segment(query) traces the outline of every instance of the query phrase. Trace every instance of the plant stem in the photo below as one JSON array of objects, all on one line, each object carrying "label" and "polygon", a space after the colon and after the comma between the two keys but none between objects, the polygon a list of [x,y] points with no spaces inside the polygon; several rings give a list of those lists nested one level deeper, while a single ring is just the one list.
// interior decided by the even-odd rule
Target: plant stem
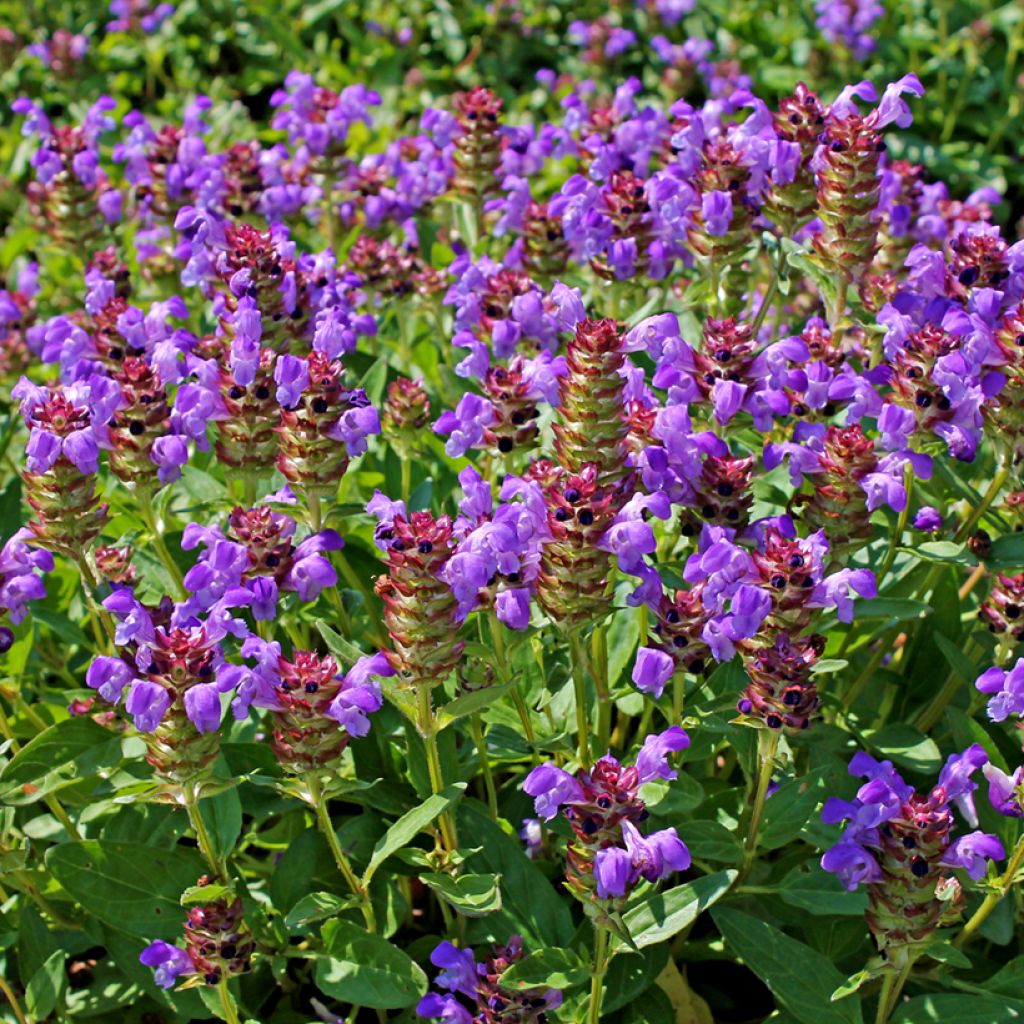
[{"label": "plant stem", "polygon": [[491,819],[497,822],[498,814],[498,802],[493,773],[488,756],[482,718],[479,714],[473,714],[470,720],[471,731],[477,749],[480,766],[483,777]]},{"label": "plant stem", "polygon": [[330,848],[335,861],[351,892],[358,900],[368,931],[376,933],[376,920],[371,900],[367,891],[353,869],[341,846],[331,820],[320,782],[314,773],[310,773],[304,780],[309,793],[311,804],[314,810],[319,828]]},{"label": "plant stem", "polygon": [[140,489],[136,494],[141,514],[151,536],[153,547],[158,557],[170,576],[178,592],[176,596],[180,599],[185,598],[186,594],[181,571],[167,547],[158,524],[152,504],[152,494],[146,489]]},{"label": "plant stem", "polygon": [[913,960],[909,959],[898,973],[889,973],[885,976],[880,993],[876,1017],[876,1024],[886,1024],[895,1008],[903,988],[913,966]]},{"label": "plant stem", "polygon": [[905,505],[899,514],[896,532],[892,535],[886,556],[876,576],[876,587],[880,592],[881,584],[891,569],[896,557],[897,549],[905,530],[909,514],[914,476],[913,468],[908,461],[904,471]]},{"label": "plant stem", "polygon": [[218,984],[218,990],[221,1004],[227,1024],[240,1024],[240,1020],[234,999],[229,990],[228,986],[228,982],[226,978],[222,978]]},{"label": "plant stem", "polygon": [[0,974],[0,993],[2,993],[10,1005],[19,1024],[26,1024],[26,1018],[16,997],[13,991],[5,980],[2,974]]},{"label": "plant stem", "polygon": [[740,879],[745,878],[755,857],[759,831],[767,798],[768,789],[770,784],[774,758],[778,747],[780,735],[777,730],[761,729],[758,735],[758,772],[754,797],[745,839],[743,864],[740,873]]},{"label": "plant stem", "polygon": [[401,500],[408,505],[411,489],[411,459],[404,457],[400,461],[401,479],[401,487],[400,492]]},{"label": "plant stem", "polygon": [[[436,795],[442,793],[445,787],[437,742],[437,736],[434,720],[430,686],[422,684],[417,687],[417,697],[418,715],[417,728],[423,740],[427,756],[427,764],[432,793]],[[440,830],[442,842],[449,855],[458,848],[456,825],[449,809],[440,815]]]},{"label": "plant stem", "polygon": [[953,944],[959,947],[969,941],[1003,898],[1007,895],[1024,860],[1024,834],[1018,841],[1004,872],[997,883],[997,891],[989,892],[982,903],[967,922]]},{"label": "plant stem", "polygon": [[591,975],[591,985],[588,1012],[588,1024],[598,1024],[601,1014],[605,975],[607,971],[609,959],[608,954],[608,944],[609,934],[606,928],[595,922],[594,926],[595,936],[595,945]]},{"label": "plant stem", "polygon": [[589,767],[591,762],[589,743],[589,717],[587,711],[587,696],[585,664],[580,637],[578,631],[571,631],[569,635],[571,666],[576,708],[577,740],[577,758],[581,767]]},{"label": "plant stem", "polygon": [[589,664],[598,699],[598,718],[597,735],[598,753],[602,756],[607,753],[611,734],[611,722],[613,708],[608,680],[608,656],[606,627],[602,624],[595,627],[591,639],[592,659]]},{"label": "plant stem", "polygon": [[685,673],[678,670],[673,674],[672,681],[672,692],[673,696],[672,705],[672,720],[671,724],[676,725],[680,724],[684,707],[685,693]]},{"label": "plant stem", "polygon": [[189,782],[182,785],[182,796],[188,815],[191,826],[196,836],[197,843],[201,852],[216,876],[223,881],[227,881],[228,877],[226,865],[217,855],[209,833],[203,820],[199,806],[199,799],[194,783]]}]

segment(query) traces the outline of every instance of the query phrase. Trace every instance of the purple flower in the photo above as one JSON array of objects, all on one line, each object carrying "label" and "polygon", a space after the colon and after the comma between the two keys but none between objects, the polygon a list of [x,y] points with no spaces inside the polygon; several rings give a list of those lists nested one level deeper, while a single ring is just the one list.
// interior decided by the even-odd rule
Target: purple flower
[{"label": "purple flower", "polygon": [[853,621],[853,601],[850,595],[851,590],[862,598],[873,598],[878,594],[874,575],[870,569],[842,569],[820,581],[812,591],[809,606],[826,608],[835,607],[838,620],[847,624]]},{"label": "purple flower", "polygon": [[173,988],[179,976],[197,973],[192,961],[186,951],[161,940],[155,940],[140,954],[139,959],[142,964],[155,969],[154,980],[157,985],[166,989]]},{"label": "purple flower", "polygon": [[639,647],[632,674],[632,682],[641,692],[649,693],[656,699],[660,698],[666,684],[674,672],[674,661],[669,655],[655,648]]},{"label": "purple flower", "polygon": [[714,236],[721,236],[727,234],[733,215],[733,202],[732,195],[728,192],[715,190],[704,194],[701,200],[701,213],[705,228],[708,234]]},{"label": "purple flower", "polygon": [[181,467],[188,462],[188,451],[186,439],[180,435],[168,434],[155,439],[150,454],[150,459],[158,468],[158,478],[162,484],[172,483],[181,477]]},{"label": "purple flower", "polygon": [[584,793],[582,786],[573,776],[549,762],[538,766],[531,771],[524,781],[522,787],[527,794],[534,798],[535,810],[539,817],[546,821],[550,820],[555,816],[562,805],[583,799]]},{"label": "purple flower", "polygon": [[439,1019],[446,1024],[474,1024],[474,1017],[454,996],[431,992],[421,999],[416,1008],[417,1015],[429,1019]]},{"label": "purple flower", "polygon": [[86,674],[86,682],[89,687],[97,690],[104,700],[112,704],[118,704],[125,688],[134,679],[134,674],[127,664],[119,658],[108,656],[98,656],[90,665]]},{"label": "purple flower", "polygon": [[1005,851],[1000,840],[996,836],[978,831],[974,831],[953,841],[943,856],[941,863],[947,866],[963,868],[972,880],[977,881],[985,874],[989,860],[998,860],[1005,857]]},{"label": "purple flower", "polygon": [[1001,814],[1012,817],[1024,817],[1024,800],[1022,802],[1021,787],[1024,782],[1024,765],[1017,768],[1012,775],[1008,775],[991,762],[983,766],[983,773],[989,784],[988,796],[993,808]]},{"label": "purple flower", "polygon": [[985,671],[976,681],[975,686],[982,693],[994,694],[988,704],[988,715],[994,722],[1004,721],[1010,714],[1024,714],[1024,658],[1021,658],[1008,672],[996,666]]},{"label": "purple flower", "polygon": [[434,424],[435,433],[449,436],[445,446],[446,453],[451,457],[463,456],[470,448],[481,446],[486,428],[494,422],[495,414],[491,402],[470,391],[462,397],[454,411],[448,410],[443,413]]},{"label": "purple flower", "polygon": [[943,522],[941,514],[934,507],[928,506],[923,506],[916,514],[913,521],[913,527],[917,530],[928,533],[936,533],[942,529]]},{"label": "purple flower", "polygon": [[941,801],[955,803],[964,817],[972,827],[977,825],[977,815],[974,803],[973,793],[979,785],[970,778],[973,773],[988,762],[988,756],[981,744],[973,744],[960,754],[950,755],[939,776],[935,796]]},{"label": "purple flower", "polygon": [[824,870],[837,875],[847,890],[854,891],[860,883],[880,882],[884,876],[873,854],[852,840],[843,840],[826,851],[821,860],[821,865]]},{"label": "purple flower", "polygon": [[430,960],[433,965],[442,969],[435,979],[435,983],[440,987],[453,992],[459,992],[471,998],[475,997],[477,982],[477,965],[472,949],[460,949],[447,941],[442,941],[431,953]]},{"label": "purple flower", "polygon": [[597,896],[602,899],[617,898],[624,896],[632,874],[632,860],[629,852],[625,849],[617,847],[607,847],[598,851],[594,858],[593,873],[596,883]]},{"label": "purple flower", "polygon": [[636,766],[639,785],[658,778],[668,780],[674,780],[678,774],[668,766],[668,755],[686,749],[690,743],[689,735],[679,726],[673,726],[659,734],[647,736],[636,759]]},{"label": "purple flower", "polygon": [[154,732],[170,705],[170,699],[166,689],[157,683],[136,678],[131,686],[125,706],[128,713],[132,716],[135,727],[141,732]]},{"label": "purple flower", "polygon": [[628,819],[622,821],[622,831],[626,847],[630,854],[632,867],[638,875],[649,881],[656,881],[669,871],[683,871],[690,867],[691,859],[690,853],[673,828],[662,830],[643,837]]},{"label": "purple flower", "polygon": [[277,361],[274,368],[274,379],[278,386],[276,396],[279,403],[286,408],[294,408],[300,400],[303,392],[309,387],[310,380],[308,363],[305,359],[287,354],[280,357]]},{"label": "purple flower", "polygon": [[184,693],[183,700],[187,715],[200,733],[216,732],[220,724],[222,712],[219,695],[220,689],[216,682],[191,685]]}]

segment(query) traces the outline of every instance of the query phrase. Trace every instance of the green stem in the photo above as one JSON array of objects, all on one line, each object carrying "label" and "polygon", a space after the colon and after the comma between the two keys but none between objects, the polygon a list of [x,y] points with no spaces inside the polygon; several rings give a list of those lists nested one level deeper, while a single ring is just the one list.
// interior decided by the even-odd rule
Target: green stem
[{"label": "green stem", "polygon": [[677,669],[672,678],[672,691],[673,695],[672,708],[672,725],[679,725],[681,721],[683,712],[685,696],[685,673]]},{"label": "green stem", "polygon": [[781,279],[785,266],[785,253],[780,242],[776,259],[772,267],[772,272],[769,284],[751,328],[751,336],[756,339],[770,306],[778,291]]},{"label": "green stem", "polygon": [[591,648],[592,658],[589,665],[597,694],[598,704],[597,746],[598,753],[602,756],[609,751],[613,707],[608,680],[608,656],[606,627],[601,623],[595,627],[591,639]]},{"label": "green stem", "polygon": [[227,1024],[240,1024],[240,1020],[234,999],[229,990],[228,986],[228,982],[226,978],[222,978],[218,984],[218,991],[222,1008],[224,1013],[224,1018]]},{"label": "green stem", "polygon": [[[437,740],[436,726],[434,720],[430,685],[420,684],[417,688],[417,728],[424,743],[427,756],[427,764],[432,793],[436,795],[442,793],[445,787]],[[439,818],[442,843],[449,855],[457,851],[458,843],[455,822],[450,810],[445,810]]]},{"label": "green stem", "polygon": [[26,1018],[18,1001],[13,991],[0,974],[0,993],[2,993],[11,1007],[14,1014],[17,1020],[18,1024],[26,1024]]},{"label": "green stem", "polygon": [[200,811],[198,795],[195,784],[189,782],[182,786],[182,797],[188,814],[189,820],[197,841],[200,851],[217,878],[226,882],[228,878],[226,865],[218,856]]},{"label": "green stem", "polygon": [[954,945],[961,946],[967,943],[1009,891],[1024,861],[1024,834],[1018,841],[1004,872],[996,884],[996,891],[990,892],[964,926]]},{"label": "green stem", "polygon": [[181,571],[167,547],[158,524],[152,504],[152,497],[150,491],[141,488],[136,494],[141,514],[150,534],[154,550],[170,576],[178,592],[177,597],[183,600],[186,596],[186,592]]},{"label": "green stem", "polygon": [[585,659],[583,655],[581,639],[577,630],[569,634],[572,676],[576,708],[577,740],[577,758],[581,767],[589,767],[591,763],[589,743],[589,717],[587,711],[587,693],[585,667]]},{"label": "green stem", "polygon": [[755,857],[760,827],[766,802],[772,773],[774,758],[778,748],[780,734],[777,730],[761,729],[758,735],[758,771],[754,796],[744,843],[744,855],[740,875],[740,881],[747,875]]},{"label": "green stem", "polygon": [[320,782],[314,773],[310,773],[304,779],[319,828],[330,848],[336,864],[351,892],[358,900],[368,931],[376,932],[376,922],[375,915],[369,894],[356,874],[341,846],[331,820]]},{"label": "green stem", "polygon": [[886,1024],[895,1008],[914,963],[913,959],[908,959],[898,973],[892,972],[886,974],[881,988],[876,1016],[876,1024]]},{"label": "green stem", "polygon": [[492,820],[497,822],[498,814],[498,801],[494,778],[487,751],[483,722],[480,714],[473,714],[470,720],[471,730],[477,750],[480,767],[483,777],[489,811]]},{"label": "green stem", "polygon": [[588,1009],[588,1024],[598,1024],[600,1018],[604,987],[604,979],[608,968],[609,958],[608,954],[609,934],[606,928],[595,922],[594,926],[595,936],[595,944],[591,974],[591,985]]},{"label": "green stem", "polygon": [[401,478],[401,486],[400,493],[401,499],[407,506],[410,498],[411,486],[411,460],[407,457],[403,457],[400,462]]},{"label": "green stem", "polygon": [[880,591],[882,582],[890,571],[895,560],[898,546],[905,531],[910,509],[914,477],[913,469],[909,461],[904,469],[905,504],[899,515],[896,531],[891,537],[888,551],[876,577],[876,588]]}]

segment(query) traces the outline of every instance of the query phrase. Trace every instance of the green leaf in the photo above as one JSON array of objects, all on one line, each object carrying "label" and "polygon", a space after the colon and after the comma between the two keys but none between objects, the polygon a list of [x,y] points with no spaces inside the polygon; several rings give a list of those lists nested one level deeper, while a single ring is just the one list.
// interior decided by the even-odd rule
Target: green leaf
[{"label": "green leaf", "polygon": [[857,1024],[863,1020],[860,1002],[848,1000],[832,1003],[831,996],[846,980],[828,959],[765,922],[735,910],[719,907],[712,911],[712,915],[727,944],[767,986],[781,1005],[803,1024]]},{"label": "green leaf", "polygon": [[482,711],[495,703],[508,692],[515,683],[511,682],[505,685],[495,685],[468,692],[443,705],[437,712],[437,721],[440,729],[445,728],[458,719]]},{"label": "green leaf", "polygon": [[326,996],[374,1009],[395,1009],[414,1005],[427,990],[427,976],[406,953],[391,943],[341,918],[335,918],[323,927],[324,956],[317,961],[315,976],[317,986]]},{"label": "green leaf", "polygon": [[358,900],[354,897],[343,898],[330,893],[318,891],[305,896],[296,903],[285,917],[285,925],[290,930],[321,920],[333,917],[358,904]]},{"label": "green leaf", "polygon": [[1007,568],[1019,570],[1024,567],[1024,533],[1009,533],[995,539],[992,544],[990,555],[985,558],[986,565],[996,568]]},{"label": "green leaf", "polygon": [[226,859],[233,852],[242,828],[242,807],[237,788],[233,787],[200,800],[198,806],[198,810],[207,828],[216,854]]},{"label": "green leaf", "polygon": [[879,730],[864,732],[865,738],[873,749],[903,768],[913,771],[929,774],[937,772],[944,760],[935,742],[913,726],[903,723],[892,723]]},{"label": "green leaf", "polygon": [[891,1024],[962,1024],[1020,1024],[1024,1019],[1024,1002],[1004,998],[991,998],[981,995],[937,994],[918,997],[897,1007],[890,1020]]},{"label": "green leaf", "polygon": [[581,984],[589,978],[589,967],[574,950],[562,948],[550,947],[530,955],[515,963],[500,976],[501,986],[518,991],[532,988],[547,987],[565,990]]},{"label": "green leaf", "polygon": [[451,875],[443,873],[424,873],[419,876],[421,881],[437,895],[465,917],[481,917],[502,909],[502,900],[498,877],[490,874],[464,874],[456,878]]},{"label": "green leaf", "polygon": [[392,825],[376,844],[363,877],[363,882],[366,886],[379,867],[390,855],[406,845],[437,818],[442,813],[454,805],[465,793],[466,783],[457,783],[446,788],[442,793],[433,795],[404,815]]},{"label": "green leaf", "polygon": [[323,621],[317,621],[316,625],[330,652],[339,661],[339,667],[349,667],[365,655],[362,651]]},{"label": "green leaf", "polygon": [[661,892],[656,892],[627,907],[622,916],[623,921],[637,948],[643,948],[670,938],[689,925],[705,910],[727,892],[737,875],[737,871],[725,870]]},{"label": "green leaf", "polygon": [[41,1020],[49,1016],[64,998],[67,986],[67,976],[65,970],[66,953],[59,949],[52,954],[35,973],[27,986],[25,994],[25,1005],[28,1012],[34,1019]]},{"label": "green leaf", "polygon": [[956,644],[937,630],[933,634],[935,644],[940,650],[950,667],[963,683],[972,686],[978,674],[977,668],[963,652],[960,646]]},{"label": "green leaf", "polygon": [[491,873],[502,877],[503,907],[487,922],[495,934],[519,932],[526,939],[528,948],[538,948],[550,945],[567,946],[573,938],[574,926],[567,906],[552,889],[551,883],[538,866],[525,855],[521,842],[492,821],[484,807],[475,801],[465,800],[459,808],[458,820],[459,834],[480,850],[467,858],[466,867],[471,871]]},{"label": "green leaf", "polygon": [[861,916],[867,907],[866,893],[859,891],[848,892],[835,875],[824,871],[816,863],[813,867],[806,863],[794,868],[784,877],[778,890],[779,896],[786,904],[814,915],[827,916]]},{"label": "green leaf", "polygon": [[375,407],[379,406],[383,398],[387,380],[388,365],[386,356],[380,356],[363,377],[359,385],[366,393],[371,405]]},{"label": "green leaf", "polygon": [[86,717],[72,717],[47,728],[22,748],[0,773],[0,800],[20,806],[35,801],[62,787],[90,775],[95,775],[100,768],[116,766],[121,756],[121,737]]},{"label": "green leaf", "polygon": [[197,852],[178,848],[164,850],[140,844],[94,840],[78,843],[67,843],[48,849],[45,860],[54,877],[69,895],[99,920],[119,930],[149,939],[158,938],[172,941],[181,934],[183,916],[179,895],[204,873],[205,865]]},{"label": "green leaf", "polygon": [[699,820],[688,822],[682,826],[682,838],[695,859],[729,864],[736,864],[742,860],[742,850],[735,836],[719,822],[708,820]]},{"label": "green leaf", "polygon": [[231,890],[228,886],[221,883],[191,886],[184,890],[179,901],[182,906],[197,904],[208,903],[223,899],[231,894]]},{"label": "green leaf", "polygon": [[763,824],[758,837],[758,846],[768,850],[776,849],[787,844],[799,834],[814,813],[821,800],[821,793],[824,771],[820,769],[786,782],[773,793],[765,805]]}]

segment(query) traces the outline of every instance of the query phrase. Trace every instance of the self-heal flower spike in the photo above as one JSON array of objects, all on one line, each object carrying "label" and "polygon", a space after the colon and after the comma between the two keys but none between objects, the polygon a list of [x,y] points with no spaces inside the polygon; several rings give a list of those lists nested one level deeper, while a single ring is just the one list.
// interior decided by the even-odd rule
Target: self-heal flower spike
[{"label": "self-heal flower spike", "polygon": [[574,776],[550,763],[538,766],[524,779],[523,790],[534,799],[536,813],[548,821],[560,810],[572,828],[573,836],[567,850],[567,887],[585,903],[622,900],[641,880],[656,881],[672,871],[686,870],[690,863],[689,852],[672,827],[643,837],[637,827],[648,815],[638,792],[641,785],[656,779],[674,779],[677,773],[669,767],[669,756],[688,747],[689,738],[684,730],[675,725],[661,734],[647,736],[634,765],[623,765],[611,755],[600,758],[589,770],[581,769]]},{"label": "self-heal flower spike", "polygon": [[21,410],[29,430],[24,477],[27,501],[36,515],[29,527],[41,545],[52,551],[76,555],[87,549],[100,532],[107,515],[107,505],[99,502],[95,491],[100,448],[108,443],[107,425],[118,402],[118,388],[108,380],[95,377],[93,385],[80,382],[61,388],[42,388],[23,378],[12,390],[12,397],[21,400]]},{"label": "self-heal flower spike", "polygon": [[838,875],[848,890],[865,883],[868,891],[867,922],[883,958],[898,969],[914,961],[938,927],[954,923],[962,912],[964,901],[960,883],[949,868],[962,868],[973,881],[981,878],[989,859],[1000,859],[1006,855],[997,837],[976,832],[954,839],[953,803],[957,805],[970,825],[976,824],[972,794],[977,785],[970,777],[988,760],[984,750],[977,744],[947,760],[936,786],[927,794],[921,794],[905,783],[889,762],[879,762],[861,752],[850,763],[850,773],[868,778],[852,802],[830,797],[821,814],[826,823],[846,822],[843,838],[822,856],[822,868]]},{"label": "self-heal flower spike", "polygon": [[457,193],[471,199],[478,204],[498,190],[497,174],[502,147],[500,115],[503,102],[492,91],[481,86],[477,86],[467,92],[457,94],[454,99],[458,128],[454,139],[455,147],[454,162],[456,173],[452,183]]},{"label": "self-heal flower spike", "polygon": [[416,1015],[429,1019],[439,1019],[447,1024],[542,1024],[548,1011],[556,1009],[562,1004],[562,992],[549,988],[511,989],[500,985],[500,976],[525,955],[522,938],[514,934],[505,945],[496,945],[479,963],[471,949],[461,949],[446,941],[439,944],[430,955],[431,964],[440,969],[434,984],[442,991],[429,993],[417,1004]]},{"label": "self-heal flower spike", "polygon": [[[251,932],[243,920],[243,905],[238,897],[232,900],[222,899],[190,907],[185,922],[185,949],[160,940],[152,942],[140,955],[140,963],[155,969],[155,982],[163,988],[173,988],[178,978],[194,979],[194,983],[214,986],[226,979],[244,974],[251,969],[251,960],[255,945]],[[199,879],[197,886],[209,885],[211,880],[205,877]]]},{"label": "self-heal flower spike", "polygon": [[455,551],[451,519],[445,515],[436,519],[427,511],[416,511],[407,516],[404,505],[373,499],[367,509],[378,516],[379,524],[375,534],[377,543],[384,551],[388,573],[376,579],[375,590],[384,603],[384,619],[393,645],[387,656],[401,687],[434,686],[442,684],[458,662],[465,644],[458,640],[457,599],[442,573]]},{"label": "self-heal flower spike", "polygon": [[272,740],[274,751],[285,770],[295,776],[337,765],[351,737],[362,737],[369,731],[369,715],[380,709],[383,699],[377,678],[393,675],[394,671],[383,654],[361,659],[343,676],[333,656],[322,657],[314,652],[299,650],[289,659],[284,658],[278,643],[250,636],[242,646],[242,656],[257,660],[254,668],[231,667],[225,671],[239,676],[238,695],[232,707],[236,717],[244,717],[251,705],[269,710],[272,722]]}]

